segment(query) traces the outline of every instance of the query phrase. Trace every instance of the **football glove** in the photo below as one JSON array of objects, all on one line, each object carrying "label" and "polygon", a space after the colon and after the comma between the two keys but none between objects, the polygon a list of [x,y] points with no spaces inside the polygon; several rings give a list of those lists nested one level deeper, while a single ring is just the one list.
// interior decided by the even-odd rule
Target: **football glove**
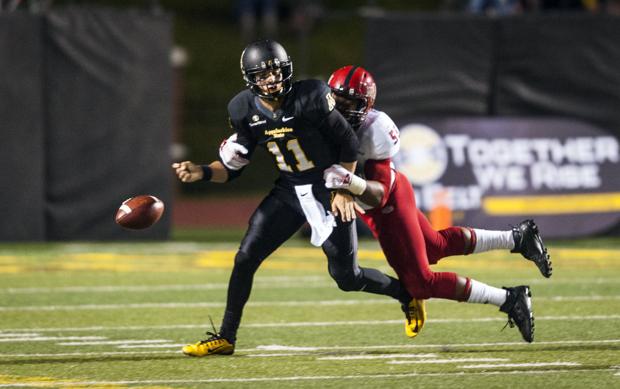
[{"label": "football glove", "polygon": [[235,170],[239,170],[248,164],[250,161],[242,156],[248,153],[247,148],[237,142],[237,134],[235,133],[228,138],[223,141],[220,146],[219,153],[221,159],[223,163],[228,169]]},{"label": "football glove", "polygon": [[325,186],[330,189],[345,189],[355,195],[360,195],[365,191],[367,184],[365,180],[357,176],[339,164],[334,164],[325,170],[324,173]]}]

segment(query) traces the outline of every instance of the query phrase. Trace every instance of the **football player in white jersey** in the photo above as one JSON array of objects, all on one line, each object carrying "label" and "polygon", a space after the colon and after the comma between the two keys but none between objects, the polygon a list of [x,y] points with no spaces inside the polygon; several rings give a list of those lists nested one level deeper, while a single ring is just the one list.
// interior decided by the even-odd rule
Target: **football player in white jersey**
[{"label": "football player in white jersey", "polygon": [[395,170],[392,159],[399,149],[399,130],[388,115],[375,109],[376,85],[371,74],[361,66],[345,66],[335,71],[329,79],[328,83],[334,94],[337,108],[355,129],[359,139],[358,167],[362,173],[358,176],[335,164],[323,172],[327,188],[350,191],[367,211],[361,217],[378,240],[388,261],[413,299],[409,306],[403,308],[408,315],[406,331],[409,336],[416,336],[423,326],[426,315],[423,300],[434,297],[473,303],[494,304],[507,314],[511,326],[517,325],[525,342],[533,342],[534,320],[531,307],[531,293],[528,285],[500,289],[452,272],[433,272],[429,265],[437,263],[441,258],[453,255],[463,255],[497,249],[508,249],[522,254],[525,258],[534,262],[545,277],[551,276],[551,262],[533,220],[526,220],[510,231],[493,231],[464,227],[451,227],[438,231],[433,229],[423,213],[417,208],[412,186],[405,175]]}]

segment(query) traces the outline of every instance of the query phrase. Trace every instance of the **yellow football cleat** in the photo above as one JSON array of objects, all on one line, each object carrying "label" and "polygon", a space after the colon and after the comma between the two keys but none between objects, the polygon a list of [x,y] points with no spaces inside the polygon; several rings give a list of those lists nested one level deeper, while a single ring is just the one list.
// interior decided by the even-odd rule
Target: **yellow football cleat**
[{"label": "yellow football cleat", "polygon": [[221,337],[218,333],[208,332],[206,334],[211,336],[207,340],[202,340],[194,344],[190,344],[183,347],[182,350],[185,355],[196,357],[202,357],[210,355],[230,355],[234,353],[234,344],[230,343],[227,339]]},{"label": "yellow football cleat", "polygon": [[408,307],[403,307],[406,316],[405,329],[407,336],[412,338],[417,336],[423,328],[426,318],[426,313],[425,304],[424,300],[420,300],[413,298],[409,303]]}]

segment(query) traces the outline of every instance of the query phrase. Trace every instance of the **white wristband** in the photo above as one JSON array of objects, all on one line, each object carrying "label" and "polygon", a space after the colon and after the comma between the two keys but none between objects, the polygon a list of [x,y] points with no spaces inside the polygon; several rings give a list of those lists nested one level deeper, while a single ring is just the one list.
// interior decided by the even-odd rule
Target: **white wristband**
[{"label": "white wristband", "polygon": [[367,185],[367,181],[362,178],[356,175],[352,174],[351,177],[351,182],[348,188],[349,191],[353,194],[357,196],[363,194],[366,189]]}]

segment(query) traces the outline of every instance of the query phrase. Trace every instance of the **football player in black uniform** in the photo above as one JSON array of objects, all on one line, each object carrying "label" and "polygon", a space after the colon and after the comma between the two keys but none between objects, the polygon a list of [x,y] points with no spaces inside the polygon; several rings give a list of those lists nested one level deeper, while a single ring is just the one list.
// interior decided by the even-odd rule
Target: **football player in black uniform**
[{"label": "football player in black uniform", "polygon": [[220,159],[207,165],[198,165],[188,161],[172,164],[177,176],[183,182],[202,180],[225,182],[237,177],[248,163],[258,145],[270,153],[280,174],[273,189],[262,201],[250,219],[249,227],[236,254],[228,288],[226,309],[220,331],[208,332],[208,339],[184,347],[183,352],[189,356],[228,355],[233,353],[243,309],[249,297],[254,275],[262,261],[287,240],[307,221],[312,229],[311,243],[321,247],[327,256],[329,273],[341,290],[348,291],[362,291],[391,296],[403,304],[409,304],[410,297],[399,281],[374,269],[363,268],[357,265],[357,235],[353,221],[357,207],[351,196],[343,192],[334,192],[333,198],[323,179],[323,171],[334,163],[339,163],[351,171],[355,170],[358,145],[358,140],[350,125],[335,108],[335,103],[329,87],[323,81],[309,80],[292,82],[293,65],[284,48],[275,41],[263,40],[252,43],[246,47],[241,56],[241,71],[248,88],[234,97],[228,105],[231,126],[235,133],[220,146]]}]

